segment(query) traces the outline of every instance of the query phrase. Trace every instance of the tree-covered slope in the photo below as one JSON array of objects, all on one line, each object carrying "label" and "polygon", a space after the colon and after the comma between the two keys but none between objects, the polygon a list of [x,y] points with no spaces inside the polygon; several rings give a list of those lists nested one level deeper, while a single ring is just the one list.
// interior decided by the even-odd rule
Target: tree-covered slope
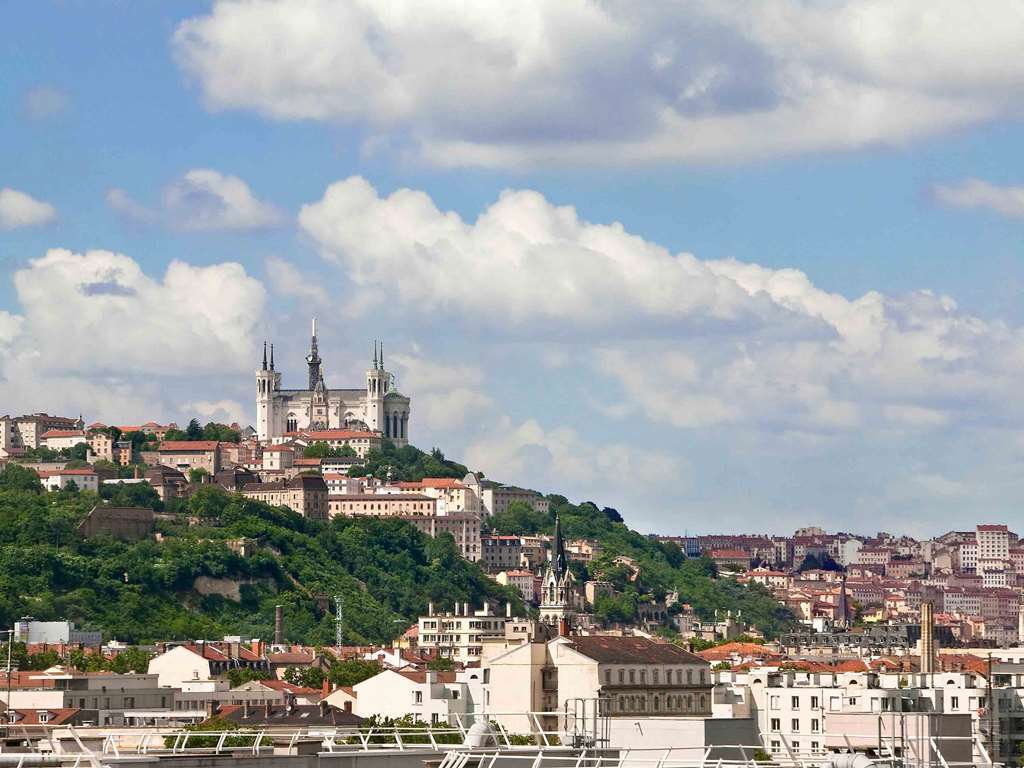
[{"label": "tree-covered slope", "polygon": [[[0,627],[28,614],[40,619],[68,618],[85,627],[103,628],[106,636],[132,642],[242,634],[270,638],[273,631],[274,605],[284,605],[286,640],[330,644],[334,641],[333,595],[342,595],[347,643],[384,642],[398,635],[433,601],[446,606],[457,600],[478,605],[484,599],[511,600],[521,608],[517,593],[490,580],[477,566],[462,559],[450,537],[429,539],[404,521],[338,518],[328,523],[310,522],[287,510],[246,499],[211,486],[200,489],[181,509],[156,525],[163,539],[124,543],[105,536],[82,540],[74,529],[100,498],[91,493],[46,493],[28,470],[12,465],[0,475]],[[218,595],[201,595],[195,588],[197,576],[240,586],[238,601]],[[247,558],[233,551],[228,542],[245,538],[257,543],[256,552]]]}]

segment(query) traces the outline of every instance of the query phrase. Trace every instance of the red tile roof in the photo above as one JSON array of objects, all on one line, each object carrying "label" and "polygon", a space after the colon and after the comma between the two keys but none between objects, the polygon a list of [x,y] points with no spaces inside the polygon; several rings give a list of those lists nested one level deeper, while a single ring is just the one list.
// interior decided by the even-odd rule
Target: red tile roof
[{"label": "red tile roof", "polygon": [[52,429],[45,431],[41,437],[43,439],[49,438],[72,437],[85,437],[85,432],[81,430],[64,430]]}]

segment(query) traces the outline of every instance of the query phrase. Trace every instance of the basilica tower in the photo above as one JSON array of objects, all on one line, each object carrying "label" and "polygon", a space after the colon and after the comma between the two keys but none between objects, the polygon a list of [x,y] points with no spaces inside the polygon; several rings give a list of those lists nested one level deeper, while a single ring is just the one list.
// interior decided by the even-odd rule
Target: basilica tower
[{"label": "basilica tower", "polygon": [[266,440],[275,433],[278,415],[275,406],[275,393],[280,388],[281,374],[275,371],[273,346],[271,346],[269,367],[267,356],[267,343],[264,342],[262,366],[256,371],[257,394],[256,401],[257,410],[256,417],[256,432],[260,440]]}]

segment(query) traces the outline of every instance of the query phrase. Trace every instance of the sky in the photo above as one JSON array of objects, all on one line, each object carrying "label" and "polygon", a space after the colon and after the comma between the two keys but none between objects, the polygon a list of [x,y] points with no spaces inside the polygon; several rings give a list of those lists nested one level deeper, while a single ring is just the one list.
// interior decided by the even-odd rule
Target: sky
[{"label": "sky", "polygon": [[316,316],[328,387],[359,387],[378,339],[403,393],[413,398],[410,438],[421,448],[437,447],[493,479],[615,507],[638,530],[667,533],[788,532],[799,526],[930,535],[988,520],[1015,523],[1024,494],[1024,411],[1018,393],[1024,366],[1024,176],[1019,98],[1024,88],[1024,13],[1014,1],[992,0],[983,17],[953,0],[627,1],[271,0],[163,3],[133,0],[15,0],[5,5],[0,51],[0,414],[45,411],[109,422],[212,420],[253,422],[256,366],[265,340],[273,341],[286,386],[300,385],[312,316]]}]

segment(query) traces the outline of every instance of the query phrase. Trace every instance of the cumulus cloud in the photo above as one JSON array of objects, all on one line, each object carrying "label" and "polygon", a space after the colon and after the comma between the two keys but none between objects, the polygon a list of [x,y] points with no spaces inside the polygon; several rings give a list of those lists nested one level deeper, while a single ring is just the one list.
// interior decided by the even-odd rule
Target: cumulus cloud
[{"label": "cumulus cloud", "polygon": [[236,400],[222,399],[217,401],[201,400],[189,402],[180,407],[183,414],[194,414],[202,422],[214,421],[221,423],[245,425],[252,410]]},{"label": "cumulus cloud", "polygon": [[819,289],[803,272],[728,260],[701,260],[688,253],[675,253],[626,231],[620,224],[596,224],[580,219],[572,208],[554,206],[536,192],[509,191],[471,223],[437,208],[423,192],[400,190],[382,199],[364,179],[352,178],[330,186],[321,200],[302,209],[299,222],[327,259],[341,265],[362,294],[412,318],[443,317],[471,329],[486,328],[491,337],[589,343],[595,351],[576,361],[618,385],[620,396],[615,402],[592,397],[601,412],[621,419],[637,413],[653,422],[686,429],[722,425],[753,425],[776,432],[835,433],[869,426],[888,429],[924,429],[994,420],[1024,423],[1013,393],[1024,366],[1024,338],[1020,330],[962,312],[951,298],[922,290],[899,297],[870,292],[853,299]]},{"label": "cumulus cloud", "polygon": [[519,3],[396,0],[385,4],[350,0],[219,0],[208,13],[181,22],[173,37],[173,50],[182,69],[198,82],[210,109],[249,109],[279,120],[321,120],[362,125],[374,141],[392,138],[430,162],[452,165],[512,166],[527,163],[627,163],[665,161],[724,161],[816,150],[857,148],[876,143],[895,143],[995,117],[1019,115],[1015,97],[1024,83],[1024,17],[1012,0],[990,2],[982,19],[957,0],[841,0],[834,2],[710,0],[647,3],[526,0]]},{"label": "cumulus cloud", "polygon": [[950,207],[987,209],[1007,217],[1016,218],[1024,218],[1024,186],[1001,186],[977,179],[968,179],[957,184],[947,185],[936,185],[933,189],[934,196],[941,203]]},{"label": "cumulus cloud", "polygon": [[50,204],[36,199],[24,192],[10,188],[0,188],[0,230],[11,230],[26,227],[38,226],[49,223],[56,218],[56,209]]},{"label": "cumulus cloud", "polygon": [[255,197],[247,184],[239,178],[208,169],[193,169],[163,188],[159,207],[149,207],[135,200],[122,189],[114,188],[108,191],[106,199],[110,207],[130,220],[145,224],[156,224],[183,231],[245,230],[264,229],[279,225],[283,220],[283,215],[276,207]]},{"label": "cumulus cloud", "polygon": [[[54,248],[13,275],[21,314],[0,311],[0,399],[4,411],[88,412],[94,418],[128,421],[178,412],[174,390],[179,382],[207,386],[220,375],[236,376],[250,368],[256,355],[255,328],[263,315],[265,296],[264,287],[235,262],[198,267],[174,260],[159,280],[146,275],[133,258],[101,249],[80,253]],[[209,403],[211,411],[238,416],[243,413],[231,400]]]},{"label": "cumulus cloud", "polygon": [[78,253],[54,248],[14,274],[14,284],[22,311],[20,353],[33,356],[38,371],[105,372],[154,375],[209,373],[246,369],[255,354],[254,330],[262,315],[266,295],[261,283],[247,275],[240,263],[225,263],[202,267],[172,260],[160,281],[147,276],[136,261],[122,254],[99,250]]},{"label": "cumulus cloud", "polygon": [[271,256],[265,260],[265,267],[269,284],[274,292],[283,296],[292,297],[310,302],[315,306],[324,306],[328,304],[327,292],[320,283],[317,276],[302,272],[291,263],[283,259]]},{"label": "cumulus cloud", "polygon": [[609,484],[623,486],[629,483],[663,483],[667,480],[677,483],[686,475],[684,460],[658,452],[618,442],[596,443],[583,439],[576,430],[566,427],[547,429],[534,418],[517,424],[505,415],[487,430],[487,435],[469,446],[466,452],[468,466],[481,469],[488,475],[522,483],[532,483],[543,488],[608,488]]},{"label": "cumulus cloud", "polygon": [[424,429],[432,433],[457,430],[465,426],[468,419],[490,409],[493,405],[493,399],[484,393],[482,388],[484,377],[481,369],[471,365],[448,364],[416,353],[394,354],[388,357],[388,366],[396,366],[399,377],[398,383],[401,391],[415,394],[415,421],[417,430]]}]

